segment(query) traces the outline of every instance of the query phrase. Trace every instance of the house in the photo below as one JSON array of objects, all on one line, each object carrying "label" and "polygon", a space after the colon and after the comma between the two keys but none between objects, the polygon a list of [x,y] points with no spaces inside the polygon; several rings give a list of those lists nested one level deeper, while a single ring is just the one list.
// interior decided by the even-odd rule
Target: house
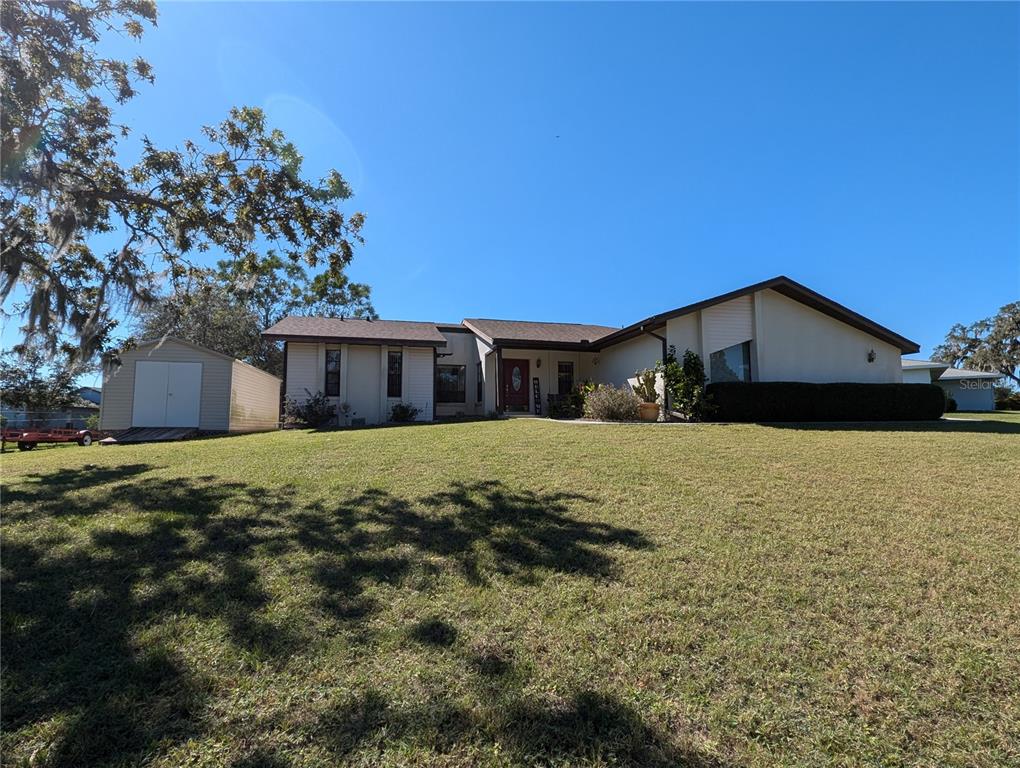
[{"label": "house", "polygon": [[20,406],[8,406],[0,403],[0,421],[4,426],[12,428],[25,427],[83,429],[88,426],[90,418],[99,413],[101,407],[79,396],[75,401],[64,407],[56,410],[32,411]]},{"label": "house", "polygon": [[99,406],[101,402],[101,389],[89,386],[83,386],[78,388],[77,393],[81,399],[93,404]]},{"label": "house", "polygon": [[994,385],[1002,376],[998,373],[953,368],[950,364],[937,361],[904,359],[902,363],[903,369],[903,382],[908,383],[936,383],[956,402],[958,411],[995,411]]},{"label": "house", "polygon": [[234,358],[175,338],[143,341],[120,355],[119,363],[104,365],[100,418],[100,428],[106,431],[118,431],[138,427],[190,428],[212,432],[245,432],[274,429],[279,426],[280,379]]},{"label": "house", "polygon": [[351,424],[375,424],[387,421],[394,403],[406,402],[419,408],[418,420],[497,413],[544,413],[548,394],[566,394],[576,383],[586,380],[622,386],[633,380],[636,371],[656,365],[670,346],[699,353],[711,381],[902,382],[901,355],[920,351],[917,344],[786,277],[782,276],[653,316],[620,329],[597,325],[469,318],[459,323],[442,323],[288,316],[264,332],[265,338],[285,342],[285,396],[300,401],[320,390],[338,404],[349,403]]}]

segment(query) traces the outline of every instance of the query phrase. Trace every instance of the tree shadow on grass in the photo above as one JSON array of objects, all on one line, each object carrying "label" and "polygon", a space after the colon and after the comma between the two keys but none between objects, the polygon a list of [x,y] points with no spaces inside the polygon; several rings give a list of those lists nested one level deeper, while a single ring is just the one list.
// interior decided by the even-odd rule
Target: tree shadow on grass
[{"label": "tree shadow on grass", "polygon": [[1020,424],[1006,421],[970,419],[955,419],[950,417],[939,420],[899,422],[761,422],[760,426],[782,429],[813,431],[841,431],[963,433],[1005,434],[1020,434]]},{"label": "tree shadow on grass", "polygon": [[[214,477],[168,478],[153,475],[151,465],[135,464],[112,468],[90,467],[26,476],[4,490],[5,518],[17,524],[16,534],[3,537],[3,727],[6,747],[17,747],[19,731],[47,744],[40,753],[51,766],[136,762],[210,730],[209,709],[217,685],[200,665],[188,662],[173,628],[182,621],[193,633],[196,620],[244,664],[285,664],[324,631],[274,614],[278,601],[263,578],[267,565],[280,563],[295,589],[307,589],[302,608],[325,613],[355,641],[371,642],[370,619],[381,609],[370,587],[428,588],[439,571],[449,568],[471,583],[485,585],[497,574],[533,581],[552,571],[590,578],[612,578],[616,571],[614,547],[645,548],[651,545],[638,531],[572,518],[570,506],[592,502],[583,496],[512,491],[495,481],[455,484],[446,491],[412,502],[375,489],[335,505],[299,498],[292,487],[268,489]],[[426,718],[437,729],[435,738],[451,745],[478,725],[455,705],[439,701]],[[409,630],[415,640],[449,647],[457,641],[457,631],[436,619]],[[519,719],[548,723],[546,730],[560,728],[555,717],[527,707]],[[501,661],[481,659],[480,668],[499,670]],[[267,752],[257,762],[278,760]],[[48,524],[62,519],[72,526]]]}]

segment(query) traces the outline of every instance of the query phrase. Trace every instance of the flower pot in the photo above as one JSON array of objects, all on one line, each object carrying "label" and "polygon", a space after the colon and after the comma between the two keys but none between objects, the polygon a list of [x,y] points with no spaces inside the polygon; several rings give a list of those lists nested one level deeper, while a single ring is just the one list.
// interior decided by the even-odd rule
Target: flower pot
[{"label": "flower pot", "polygon": [[643,402],[639,404],[639,416],[641,421],[654,422],[658,420],[660,409],[658,403],[651,403]]}]

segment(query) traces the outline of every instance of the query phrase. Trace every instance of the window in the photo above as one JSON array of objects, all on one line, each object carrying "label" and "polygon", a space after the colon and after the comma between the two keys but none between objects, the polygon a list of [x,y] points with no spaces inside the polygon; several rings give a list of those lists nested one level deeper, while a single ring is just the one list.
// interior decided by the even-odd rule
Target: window
[{"label": "window", "polygon": [[326,349],[325,381],[324,392],[326,396],[338,397],[340,394],[340,369],[341,351],[338,349]]},{"label": "window", "polygon": [[466,403],[466,365],[438,365],[437,370],[437,390],[436,403]]},{"label": "window", "polygon": [[558,394],[563,395],[570,393],[574,385],[574,362],[558,362]]},{"label": "window", "polygon": [[387,380],[387,396],[391,398],[398,398],[402,397],[402,360],[403,354],[401,350],[389,350],[388,355]]},{"label": "window", "polygon": [[476,363],[476,402],[483,402],[483,397],[484,380],[483,375],[483,366],[481,362]]},{"label": "window", "polygon": [[751,382],[750,353],[750,341],[739,344],[734,345],[710,354],[710,381],[715,382]]}]

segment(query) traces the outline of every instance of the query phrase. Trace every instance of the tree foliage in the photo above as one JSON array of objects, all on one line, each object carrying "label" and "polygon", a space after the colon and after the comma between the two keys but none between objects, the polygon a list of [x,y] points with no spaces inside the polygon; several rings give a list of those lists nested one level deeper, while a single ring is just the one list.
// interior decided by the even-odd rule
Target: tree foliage
[{"label": "tree foliage", "polygon": [[665,360],[661,361],[659,368],[662,374],[670,408],[690,421],[699,421],[707,417],[711,412],[711,406],[706,391],[706,377],[703,362],[699,355],[689,349],[685,351],[681,361],[677,359],[675,346],[670,346]]},{"label": "tree foliage", "polygon": [[955,324],[946,336],[944,343],[934,348],[933,359],[977,370],[998,372],[1020,386],[1020,302],[1014,302],[1001,307],[996,315],[968,325]]},{"label": "tree foliage", "polygon": [[25,333],[53,352],[65,334],[76,339],[80,356],[88,358],[110,343],[117,309],[135,310],[152,302],[165,282],[172,293],[188,288],[198,268],[192,256],[209,251],[225,255],[233,276],[263,278],[266,262],[323,270],[325,285],[349,286],[343,273],[361,239],[362,214],[345,215],[338,206],[352,196],[348,184],[336,170],[313,182],[301,177],[302,157],[280,131],[269,129],[261,109],[235,107],[220,124],[201,128],[201,139],[184,141],[182,146],[163,150],[143,136],[137,162],[127,167],[118,161],[119,142],[129,130],[114,121],[112,106],[134,98],[138,83],[154,81],[152,69],[143,58],[128,62],[101,57],[96,48],[102,34],[119,33],[138,39],[158,15],[152,0],[93,0],[63,3],[20,0],[1,4],[0,66],[3,75],[0,297],[17,297],[14,312],[25,318]]},{"label": "tree foliage", "polygon": [[83,370],[68,354],[66,350],[55,356],[34,345],[30,345],[5,352],[0,357],[0,397],[5,406],[24,409],[29,412],[40,412],[63,409],[77,403],[80,399],[77,391],[76,380]]}]

